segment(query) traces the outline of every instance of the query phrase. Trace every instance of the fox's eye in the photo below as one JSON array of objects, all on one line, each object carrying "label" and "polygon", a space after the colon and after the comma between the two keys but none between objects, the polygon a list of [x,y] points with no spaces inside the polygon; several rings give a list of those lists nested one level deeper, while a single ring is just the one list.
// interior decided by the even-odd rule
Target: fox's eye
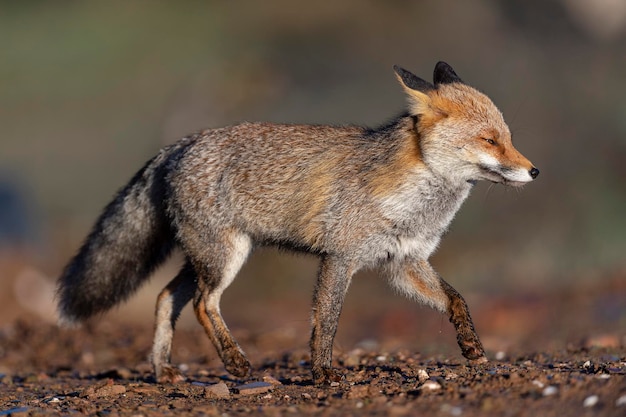
[{"label": "fox's eye", "polygon": [[491,145],[495,145],[496,144],[495,140],[494,140],[490,138],[483,138],[485,141]]}]

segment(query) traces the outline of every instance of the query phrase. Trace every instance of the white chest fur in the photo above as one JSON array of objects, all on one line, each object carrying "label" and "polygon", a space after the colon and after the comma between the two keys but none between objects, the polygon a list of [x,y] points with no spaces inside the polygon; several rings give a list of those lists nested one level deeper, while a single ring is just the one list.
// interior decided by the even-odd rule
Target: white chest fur
[{"label": "white chest fur", "polygon": [[393,233],[386,249],[389,256],[400,258],[411,257],[422,259],[427,259],[436,249],[443,234],[447,229],[463,202],[468,196],[472,186],[466,183],[456,186],[441,180],[431,177],[426,178],[422,177],[406,183],[399,192],[392,195],[382,201],[381,208],[385,216],[393,225]]},{"label": "white chest fur", "polygon": [[392,247],[390,252],[394,257],[402,259],[408,257],[414,257],[422,259],[427,259],[436,249],[440,240],[440,236],[427,237],[418,235],[409,237],[401,236],[397,237],[397,244],[393,247]]}]

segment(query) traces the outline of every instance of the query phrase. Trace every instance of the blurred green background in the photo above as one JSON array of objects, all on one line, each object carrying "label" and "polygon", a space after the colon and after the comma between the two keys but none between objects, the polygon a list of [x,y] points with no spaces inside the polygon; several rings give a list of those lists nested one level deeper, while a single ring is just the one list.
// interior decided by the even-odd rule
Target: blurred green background
[{"label": "blurred green background", "polygon": [[[433,261],[441,273],[468,298],[491,295],[593,287],[607,280],[624,279],[626,265],[626,2],[605,0],[495,1],[384,1],[298,2],[283,0],[262,2],[68,1],[0,1],[0,302],[0,322],[14,318],[24,307],[50,317],[52,283],[113,194],[162,146],[198,129],[248,121],[379,125],[403,110],[405,100],[391,68],[396,63],[429,80],[437,60],[448,61],[464,80],[488,94],[502,110],[512,130],[516,147],[542,171],[537,181],[520,190],[480,184],[457,216]],[[293,321],[306,324],[316,260],[265,250],[253,256],[240,278],[225,295],[226,316],[245,317],[246,308],[281,304],[297,307]],[[407,305],[370,274],[362,274],[348,298],[348,316],[368,315],[359,308],[380,302],[389,309]],[[129,311],[143,311],[141,317],[150,320],[156,291],[175,273],[175,264],[162,270],[152,289],[144,289]],[[617,313],[624,323],[623,304]]]}]

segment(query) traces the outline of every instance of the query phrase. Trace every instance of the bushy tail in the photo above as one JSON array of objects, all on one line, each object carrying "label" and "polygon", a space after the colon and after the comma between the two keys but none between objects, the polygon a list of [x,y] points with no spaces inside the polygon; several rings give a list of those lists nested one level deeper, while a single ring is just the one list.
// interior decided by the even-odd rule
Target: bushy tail
[{"label": "bushy tail", "polygon": [[57,297],[61,322],[69,324],[78,322],[104,311],[125,300],[139,288],[159,264],[163,262],[171,252],[173,247],[173,235],[163,206],[165,192],[163,184],[162,161],[164,155],[162,154],[146,164],[116,196],[114,200],[106,207],[78,253],[66,267],[58,282]]}]

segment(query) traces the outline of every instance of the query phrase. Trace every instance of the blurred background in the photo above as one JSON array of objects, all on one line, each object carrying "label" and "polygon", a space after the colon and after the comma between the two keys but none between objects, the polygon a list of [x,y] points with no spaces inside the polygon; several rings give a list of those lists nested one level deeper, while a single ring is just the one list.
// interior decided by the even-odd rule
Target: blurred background
[{"label": "blurred background", "polygon": [[[379,125],[403,111],[405,99],[391,68],[396,63],[429,80],[436,61],[447,60],[464,80],[489,95],[503,112],[513,132],[516,147],[542,171],[537,181],[520,190],[480,183],[461,210],[432,263],[467,298],[487,347],[496,350],[516,343],[537,346],[537,333],[556,344],[587,338],[623,340],[626,323],[626,3],[621,0],[476,1],[426,0],[299,2],[280,0],[267,2],[37,1],[0,1],[0,327],[24,316],[54,322],[54,281],[86,235],[100,211],[139,168],[163,146],[199,129],[249,121]],[[257,337],[294,337],[298,346],[307,346],[309,303],[317,266],[316,259],[263,249],[254,254],[223,299],[223,312],[233,329]],[[348,346],[369,340],[416,344],[421,349],[456,349],[452,330],[445,317],[395,295],[375,273],[364,272],[353,281],[339,329],[338,345]],[[155,296],[181,263],[178,255],[136,297],[103,320],[138,323],[150,328]],[[199,328],[189,311],[184,312],[181,327]]]}]

